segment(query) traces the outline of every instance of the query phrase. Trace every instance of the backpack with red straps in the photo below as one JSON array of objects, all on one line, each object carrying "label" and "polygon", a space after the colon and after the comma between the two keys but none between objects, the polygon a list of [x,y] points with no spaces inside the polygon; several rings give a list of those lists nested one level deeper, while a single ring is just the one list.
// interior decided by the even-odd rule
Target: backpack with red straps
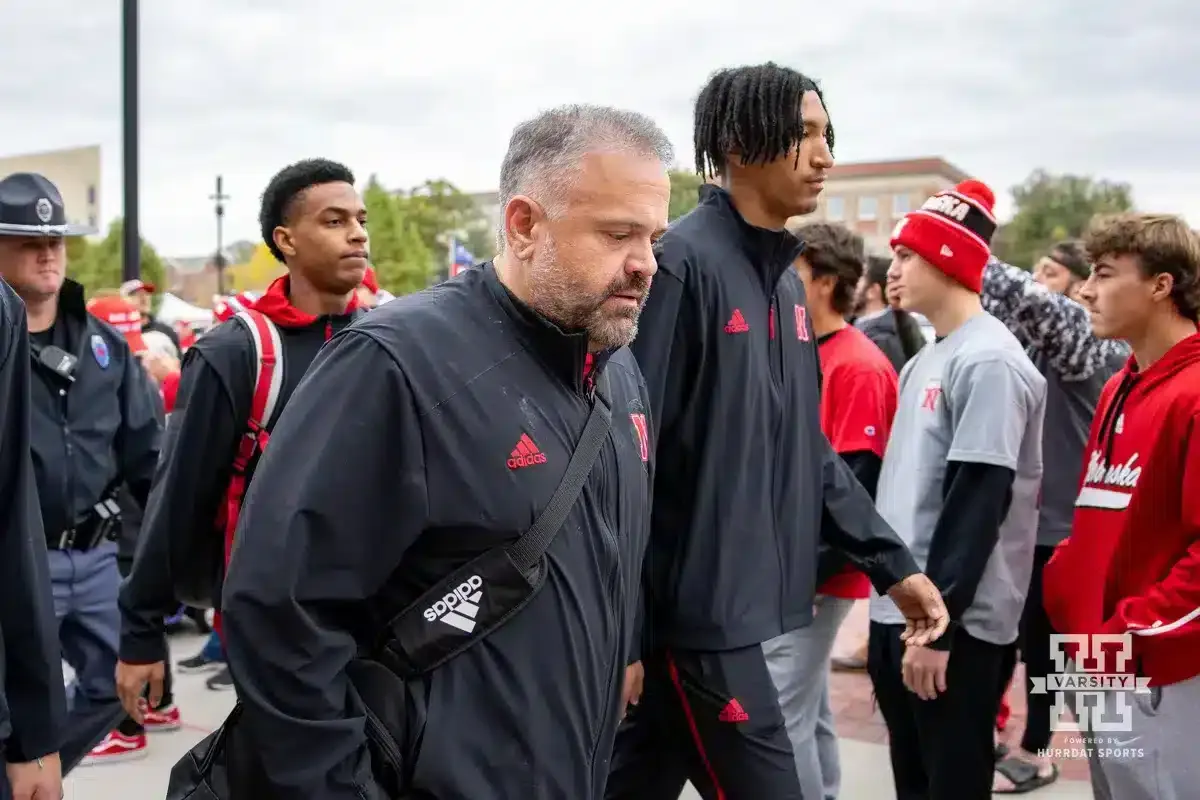
[{"label": "backpack with red straps", "polygon": [[[283,350],[279,330],[265,314],[253,309],[245,309],[233,316],[247,327],[254,344],[258,368],[246,430],[240,440],[232,465],[231,477],[224,497],[220,521],[224,535],[224,560],[223,567],[227,567],[231,556],[234,537],[248,482],[247,471],[252,460],[265,451],[270,437],[268,428],[278,402],[283,380]],[[221,632],[221,616],[218,611],[214,616],[214,627]]]},{"label": "backpack with red straps", "polygon": [[[214,591],[218,588],[231,554],[234,535],[248,483],[247,471],[253,459],[264,451],[269,441],[269,426],[278,404],[283,382],[283,347],[278,329],[270,319],[257,310],[243,309],[234,316],[248,331],[253,342],[256,356],[257,372],[246,429],[239,440],[228,485],[215,522],[224,537],[220,551],[212,546],[212,528],[203,528],[197,531],[197,537],[205,536],[205,541],[175,540],[171,549],[171,567],[176,595],[185,604],[199,608],[212,608],[216,605]],[[220,631],[220,614],[215,614],[214,626]]]}]

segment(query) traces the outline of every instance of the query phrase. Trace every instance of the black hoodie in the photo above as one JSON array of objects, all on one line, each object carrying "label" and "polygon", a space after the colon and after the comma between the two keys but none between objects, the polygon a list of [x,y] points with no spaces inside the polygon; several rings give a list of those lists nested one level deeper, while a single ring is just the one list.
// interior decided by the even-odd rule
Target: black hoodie
[{"label": "black hoodie", "polygon": [[699,206],[671,226],[656,248],[658,267],[632,348],[649,385],[658,443],[651,543],[647,556],[648,594],[661,644],[698,650],[725,650],[755,645],[811,622],[819,543],[822,538],[850,557],[881,592],[918,569],[906,548],[875,511],[872,500],[821,432],[819,416],[820,377],[816,339],[808,319],[803,285],[792,264],[804,245],[790,233],[753,227],[741,217],[725,190],[705,185]]},{"label": "black hoodie", "polygon": [[[244,323],[230,319],[199,339],[186,353],[176,404],[169,418],[163,454],[144,516],[133,567],[121,590],[122,629],[120,659],[129,663],[151,663],[166,659],[163,618],[178,609],[168,564],[171,536],[182,536],[194,541],[197,528],[211,530],[216,544],[222,540],[218,522],[239,439],[244,435],[259,369],[254,342]],[[319,350],[331,336],[363,312],[356,311],[353,297],[347,314],[316,317],[297,310],[287,299],[287,276],[277,279],[254,306],[278,326],[283,350],[283,381],[273,418],[266,423],[270,430]],[[247,466],[248,481],[256,468],[256,459]]]}]

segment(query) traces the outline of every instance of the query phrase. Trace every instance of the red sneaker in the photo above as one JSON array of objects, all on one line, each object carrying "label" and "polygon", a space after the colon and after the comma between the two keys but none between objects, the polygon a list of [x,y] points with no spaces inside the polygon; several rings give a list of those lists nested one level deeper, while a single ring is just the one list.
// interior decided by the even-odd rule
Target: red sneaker
[{"label": "red sneaker", "polygon": [[81,765],[94,765],[108,763],[116,763],[141,758],[147,755],[147,740],[144,734],[130,737],[113,730],[81,761]]},{"label": "red sneaker", "polygon": [[179,709],[175,705],[171,704],[158,709],[148,711],[145,716],[144,727],[147,733],[156,733],[176,730],[181,727],[181,717]]}]

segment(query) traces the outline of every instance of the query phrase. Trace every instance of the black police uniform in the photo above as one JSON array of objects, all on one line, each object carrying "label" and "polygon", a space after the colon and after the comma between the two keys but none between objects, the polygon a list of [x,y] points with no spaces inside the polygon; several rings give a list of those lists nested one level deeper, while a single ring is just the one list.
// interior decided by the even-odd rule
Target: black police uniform
[{"label": "black police uniform", "polygon": [[[21,302],[4,281],[0,280],[0,511],[0,742],[4,743],[1,762],[28,762],[57,751],[65,712],[61,663],[34,473],[29,455],[29,411],[30,369],[25,311]],[[6,796],[6,778],[0,769],[0,796]]]},{"label": "black police uniform", "polygon": [[63,657],[75,672],[75,686],[63,754],[65,766],[82,757],[121,717],[114,679],[120,624],[117,601],[120,579],[115,541],[120,521],[115,495],[123,483],[140,505],[146,502],[157,461],[162,431],[162,408],[158,393],[119,331],[86,313],[83,286],[68,279],[60,291],[57,320],[49,330],[30,334],[33,358],[31,447],[44,526]]}]

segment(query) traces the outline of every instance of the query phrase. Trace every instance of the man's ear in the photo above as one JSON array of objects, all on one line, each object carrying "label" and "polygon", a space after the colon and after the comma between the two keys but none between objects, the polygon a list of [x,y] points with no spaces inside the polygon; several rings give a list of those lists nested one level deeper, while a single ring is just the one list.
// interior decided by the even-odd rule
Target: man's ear
[{"label": "man's ear", "polygon": [[822,297],[827,298],[831,296],[836,286],[837,280],[835,276],[831,275],[823,275],[813,279],[812,283]]},{"label": "man's ear", "polygon": [[1165,272],[1154,275],[1151,297],[1157,301],[1164,301],[1169,300],[1174,287],[1175,282],[1173,276]]},{"label": "man's ear", "polygon": [[524,195],[517,195],[510,199],[504,210],[505,249],[519,260],[529,260],[532,256],[534,245],[534,227],[547,216],[539,203]]},{"label": "man's ear", "polygon": [[297,253],[292,235],[289,229],[283,226],[277,226],[272,233],[272,239],[277,248],[287,257],[294,257]]}]

